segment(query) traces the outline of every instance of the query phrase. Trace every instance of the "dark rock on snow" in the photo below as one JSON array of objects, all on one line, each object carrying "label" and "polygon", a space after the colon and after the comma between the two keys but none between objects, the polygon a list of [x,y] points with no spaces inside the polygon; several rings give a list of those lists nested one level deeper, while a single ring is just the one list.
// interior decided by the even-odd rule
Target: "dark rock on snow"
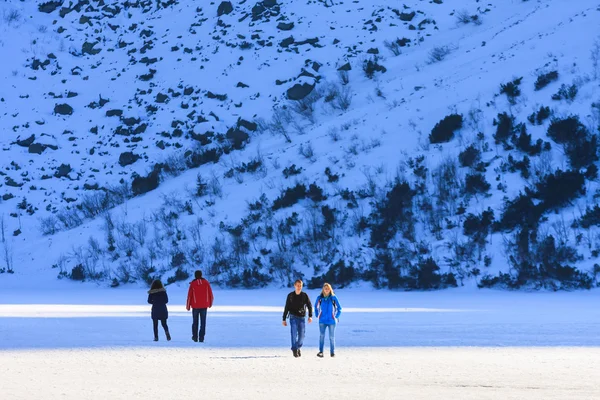
[{"label": "dark rock on snow", "polygon": [[139,159],[142,158],[137,154],[132,153],[134,152],[123,152],[119,157],[119,164],[123,167],[130,165],[134,163]]},{"label": "dark rock on snow", "polygon": [[95,55],[101,52],[102,49],[94,49],[94,46],[98,43],[91,43],[86,41],[82,46],[82,55],[87,54],[91,55]]},{"label": "dark rock on snow", "polygon": [[54,112],[55,114],[64,115],[72,115],[73,113],[73,108],[69,105],[65,103],[63,104],[56,104],[54,108]]},{"label": "dark rock on snow", "polygon": [[277,25],[277,29],[284,31],[288,31],[294,28],[294,22],[287,23],[281,22]]},{"label": "dark rock on snow", "polygon": [[233,147],[238,150],[243,148],[245,144],[249,141],[249,135],[245,132],[239,129],[230,128],[226,134],[227,139],[231,142]]},{"label": "dark rock on snow", "polygon": [[296,83],[294,86],[287,90],[287,95],[288,99],[293,100],[302,100],[311,93],[315,86],[305,83],[301,85]]},{"label": "dark rock on snow", "polygon": [[34,154],[42,154],[46,148],[46,146],[42,144],[36,143],[34,143],[30,145],[28,149],[28,152]]},{"label": "dark rock on snow", "polygon": [[71,166],[68,164],[61,164],[55,172],[53,176],[57,178],[68,177],[68,175],[72,170]]},{"label": "dark rock on snow", "polygon": [[227,15],[231,13],[233,11],[233,7],[231,2],[229,1],[223,1],[218,7],[217,12],[217,16]]},{"label": "dark rock on snow", "polygon": [[54,12],[58,7],[62,6],[63,2],[64,1],[47,1],[49,2],[42,3],[38,5],[38,9],[40,12],[49,13],[47,14]]},{"label": "dark rock on snow", "polygon": [[18,140],[17,139],[16,144],[22,147],[29,147],[35,140],[35,136],[33,133],[31,136],[26,139],[22,140]]}]

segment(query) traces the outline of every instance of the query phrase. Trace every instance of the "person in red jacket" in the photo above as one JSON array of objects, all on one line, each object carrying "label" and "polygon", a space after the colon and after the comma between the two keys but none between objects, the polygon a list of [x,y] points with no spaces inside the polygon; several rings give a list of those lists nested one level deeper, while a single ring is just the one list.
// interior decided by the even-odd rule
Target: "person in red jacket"
[{"label": "person in red jacket", "polygon": [[[208,281],[202,277],[202,272],[198,270],[195,273],[195,279],[191,282],[189,287],[186,305],[186,311],[192,309],[193,320],[192,327],[192,340],[195,342],[204,342],[206,325],[207,308],[211,308],[213,304],[214,296],[210,285]],[[199,327],[199,316],[200,318],[200,330]]]}]

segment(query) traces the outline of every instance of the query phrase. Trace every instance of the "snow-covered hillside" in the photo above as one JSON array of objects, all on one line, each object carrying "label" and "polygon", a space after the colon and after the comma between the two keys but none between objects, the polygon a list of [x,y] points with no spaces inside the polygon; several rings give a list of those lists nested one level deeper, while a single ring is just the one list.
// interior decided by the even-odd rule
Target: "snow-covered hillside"
[{"label": "snow-covered hillside", "polygon": [[2,273],[0,279],[21,282],[35,276],[98,280],[114,285],[160,277],[175,282],[199,267],[214,281],[229,286],[285,285],[300,275],[318,286],[326,279],[344,285],[365,279],[378,287],[431,289],[457,285],[515,287],[596,287],[600,249],[596,138],[600,125],[600,6],[597,1],[460,1],[299,1],[224,2],[83,0],[42,2],[26,0],[0,2],[0,101]]}]

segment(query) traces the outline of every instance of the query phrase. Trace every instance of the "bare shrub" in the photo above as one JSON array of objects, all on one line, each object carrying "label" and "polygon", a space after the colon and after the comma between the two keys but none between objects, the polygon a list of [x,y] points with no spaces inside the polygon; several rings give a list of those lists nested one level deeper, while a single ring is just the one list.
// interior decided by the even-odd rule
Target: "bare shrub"
[{"label": "bare shrub", "polygon": [[219,178],[213,170],[213,173],[210,180],[208,184],[208,189],[210,194],[215,197],[221,198],[223,195],[223,188]]},{"label": "bare shrub", "polygon": [[5,222],[4,215],[5,214],[1,214],[0,217],[0,240],[3,244],[6,240],[5,232],[6,228]]},{"label": "bare shrub", "polygon": [[314,156],[314,150],[312,144],[308,142],[304,144],[300,144],[299,149],[299,154],[309,160],[313,160]]},{"label": "bare shrub", "polygon": [[437,198],[437,204],[442,207],[444,212],[453,215],[456,210],[456,204],[462,190],[463,183],[459,175],[459,168],[457,160],[451,158],[447,158],[441,162],[437,168],[433,172],[432,176],[434,184],[435,195]]},{"label": "bare shrub", "polygon": [[289,253],[284,251],[280,251],[272,254],[269,258],[271,269],[277,280],[282,282],[291,283],[293,279],[293,266],[294,260],[293,256]]},{"label": "bare shrub", "polygon": [[552,152],[548,151],[545,151],[540,154],[540,156],[535,158],[533,164],[533,184],[540,182],[547,176],[553,173],[555,168],[553,162]]},{"label": "bare shrub", "polygon": [[323,97],[322,93],[318,90],[314,90],[308,95],[300,100],[295,100],[290,102],[292,110],[298,114],[304,117],[312,123],[316,122],[315,121],[314,113],[316,109],[316,103]]},{"label": "bare shrub", "polygon": [[175,192],[161,194],[162,200],[162,207],[168,209],[173,210],[177,213],[183,213],[186,209],[185,203],[182,198],[178,192],[174,191]]},{"label": "bare shrub", "polygon": [[339,91],[337,97],[333,100],[331,104],[333,108],[345,111],[350,107],[352,99],[352,92],[349,86],[343,86]]},{"label": "bare shrub", "polygon": [[293,119],[290,110],[285,106],[274,109],[272,118],[268,126],[270,131],[274,134],[279,134],[283,136],[287,142],[291,142],[291,140],[288,129],[288,126]]},{"label": "bare shrub", "polygon": [[96,239],[92,236],[91,235],[88,239],[88,251],[92,254],[98,256],[96,255],[100,255],[104,252],[103,251],[97,239]]},{"label": "bare shrub", "polygon": [[379,57],[376,56],[369,59],[364,59],[362,67],[366,77],[372,80],[375,76],[375,73],[378,72],[384,73],[388,71],[383,65],[379,64]]},{"label": "bare shrub", "polygon": [[84,195],[82,200],[79,205],[80,210],[85,218],[93,218],[101,214],[113,206],[110,195],[104,192],[93,192],[93,193]]},{"label": "bare shrub", "polygon": [[49,235],[53,235],[60,231],[60,222],[53,214],[48,216],[40,219],[40,229],[41,233],[45,236]]},{"label": "bare shrub", "polygon": [[437,46],[430,50],[429,54],[428,55],[428,61],[427,59],[428,64],[431,64],[443,61],[452,51],[452,50],[453,49],[448,46]]},{"label": "bare shrub", "polygon": [[19,10],[15,9],[10,9],[12,10],[4,10],[3,14],[3,18],[6,24],[9,25],[19,22],[22,16]]},{"label": "bare shrub", "polygon": [[172,154],[166,157],[163,161],[163,171],[168,174],[172,176],[178,176],[187,169],[186,159],[183,153],[178,153],[176,154]]},{"label": "bare shrub", "polygon": [[79,226],[83,224],[83,220],[79,214],[77,209],[66,208],[56,213],[56,217],[65,229],[71,229]]},{"label": "bare shrub", "polygon": [[472,23],[476,25],[481,25],[482,21],[481,20],[477,14],[471,14],[467,11],[463,9],[455,13],[457,21],[460,24],[467,24]]},{"label": "bare shrub", "polygon": [[192,244],[188,249],[187,254],[187,259],[193,264],[198,265],[202,265],[205,260],[205,255],[206,251],[202,236],[201,229],[203,223],[202,219],[198,218],[194,223],[189,226],[188,231]]},{"label": "bare shrub", "polygon": [[339,79],[342,84],[343,85],[347,85],[349,82],[349,75],[348,71],[344,70],[340,70],[339,72],[338,70],[338,75]]},{"label": "bare shrub", "polygon": [[395,56],[399,56],[401,53],[401,47],[397,40],[393,41],[384,40],[384,46]]},{"label": "bare shrub", "polygon": [[113,185],[109,185],[106,190],[108,194],[110,194],[111,198],[111,202],[114,206],[125,203],[129,199],[133,197],[133,193],[130,185],[125,181],[121,182],[121,183]]},{"label": "bare shrub", "polygon": [[116,270],[114,272],[115,278],[121,283],[129,283],[134,281],[133,276],[133,274],[131,268],[129,264],[124,262],[120,262]]},{"label": "bare shrub", "polygon": [[145,256],[143,256],[136,260],[133,267],[136,278],[146,282],[149,286],[154,278],[154,274],[156,271],[149,261]]},{"label": "bare shrub", "polygon": [[255,119],[255,122],[257,126],[256,132],[259,133],[263,133],[269,129],[269,125],[268,122],[266,122],[264,118],[260,117],[259,117]]},{"label": "bare shrub", "polygon": [[15,272],[14,271],[13,249],[11,245],[6,241],[2,243],[3,247],[3,254],[2,254],[4,261],[6,272],[11,273]]},{"label": "bare shrub", "polygon": [[333,83],[327,85],[324,90],[324,102],[326,103],[330,103],[334,101],[335,99],[339,94],[340,88],[338,84]]},{"label": "bare shrub", "polygon": [[83,274],[83,278],[94,281],[101,279],[103,275],[103,271],[98,271],[98,264],[100,259],[99,254],[93,251],[93,249],[85,249],[81,246],[73,247],[72,252],[71,258],[74,260],[76,265],[82,269]]},{"label": "bare shrub", "polygon": [[335,142],[339,141],[340,139],[340,134],[339,129],[335,127],[331,127],[328,131],[328,134],[332,141]]},{"label": "bare shrub", "polygon": [[594,80],[600,78],[600,38],[598,38],[594,43],[591,52],[590,56],[592,63]]},{"label": "bare shrub", "polygon": [[153,220],[165,233],[169,237],[173,237],[179,229],[178,218],[179,220],[179,215],[172,211],[167,212],[167,210],[162,206],[160,210],[153,212]]}]

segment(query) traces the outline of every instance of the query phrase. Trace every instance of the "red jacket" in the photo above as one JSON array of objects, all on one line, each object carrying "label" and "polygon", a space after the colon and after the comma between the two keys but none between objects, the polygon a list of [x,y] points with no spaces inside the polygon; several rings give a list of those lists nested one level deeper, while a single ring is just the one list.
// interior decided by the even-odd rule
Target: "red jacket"
[{"label": "red jacket", "polygon": [[190,308],[208,308],[212,307],[214,298],[213,293],[211,287],[209,283],[206,279],[202,278],[200,279],[196,279],[191,282],[189,287],[186,305],[186,308],[189,312]]}]

